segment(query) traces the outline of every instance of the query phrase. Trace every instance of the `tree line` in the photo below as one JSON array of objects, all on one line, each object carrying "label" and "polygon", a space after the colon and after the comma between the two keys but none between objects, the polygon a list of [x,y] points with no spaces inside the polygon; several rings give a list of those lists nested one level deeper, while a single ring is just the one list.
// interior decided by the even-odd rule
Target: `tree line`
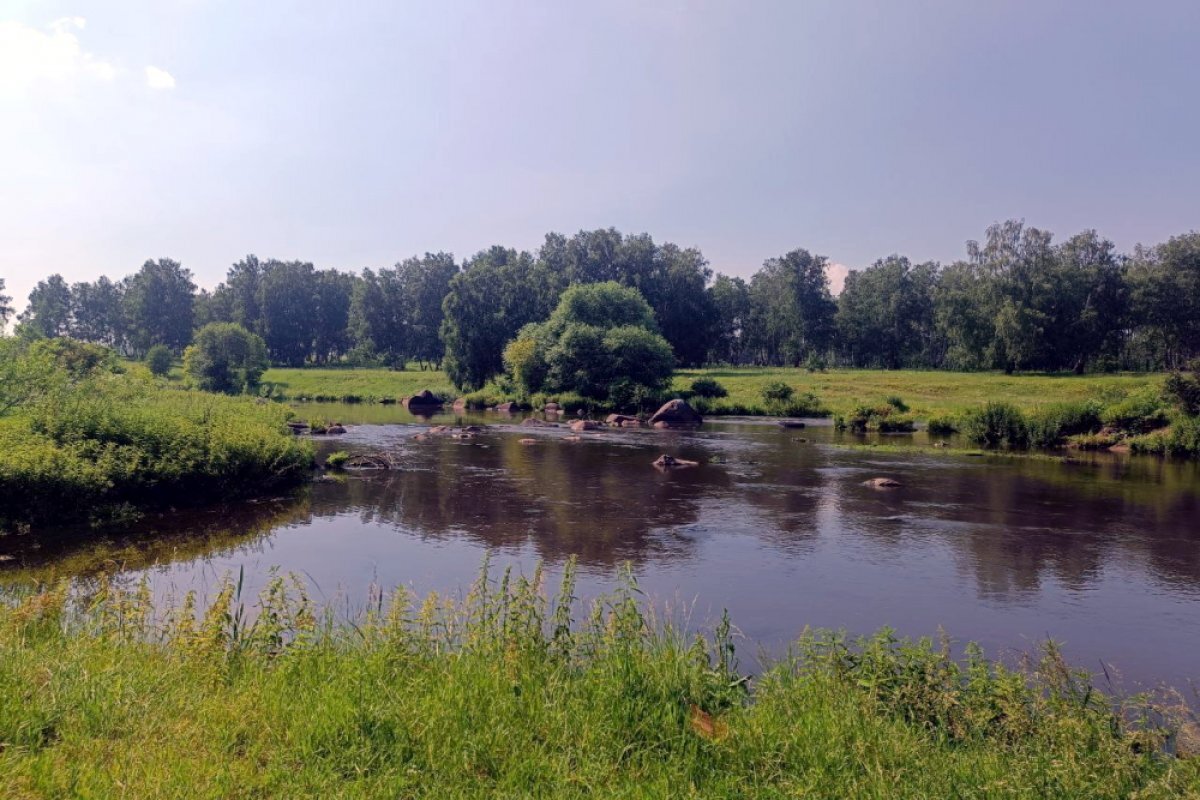
[{"label": "tree line", "polygon": [[[848,365],[861,367],[1075,371],[1177,368],[1200,355],[1200,233],[1192,232],[1125,254],[1090,229],[1057,243],[1047,231],[1010,220],[990,227],[982,241],[968,241],[965,258],[946,265],[891,255],[849,275],[839,297],[830,292],[826,258],[801,248],[768,260],[749,280],[715,273],[699,249],[655,242],[648,234],[625,235],[612,228],[546,236],[536,253],[496,245],[459,262],[447,252],[430,253],[359,274],[316,268],[310,262],[263,260],[251,255],[233,265],[214,291],[198,290],[190,271],[171,259],[148,260],[136,273],[116,282],[106,277],[69,285],[57,274],[36,284],[17,329],[27,336],[69,336],[140,356],[156,344],[181,352],[198,328],[210,322],[235,323],[263,338],[272,363],[293,366],[334,363],[442,366],[459,387],[476,388],[505,371],[504,349],[526,325],[546,321],[569,286],[610,281],[637,290],[649,305],[678,365]],[[0,322],[9,319],[13,309],[0,281]]]}]

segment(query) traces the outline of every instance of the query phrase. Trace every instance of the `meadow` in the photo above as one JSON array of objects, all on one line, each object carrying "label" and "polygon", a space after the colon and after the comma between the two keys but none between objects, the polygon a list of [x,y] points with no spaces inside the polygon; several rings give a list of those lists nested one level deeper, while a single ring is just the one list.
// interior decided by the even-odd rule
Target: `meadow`
[{"label": "meadow", "polygon": [[887,631],[856,642],[834,633],[808,633],[784,658],[752,678],[738,668],[735,628],[723,618],[706,635],[686,635],[643,603],[633,578],[586,609],[575,600],[569,564],[559,593],[548,599],[539,575],[485,574],[459,599],[376,593],[367,611],[348,619],[313,606],[302,581],[279,575],[249,608],[229,578],[201,611],[193,595],[156,607],[145,584],[124,589],[101,580],[87,596],[72,596],[65,585],[6,598],[0,605],[0,794],[7,798],[80,797],[568,797],[1125,798],[1175,798],[1200,791],[1195,722],[1169,697],[1106,697],[1049,648],[1024,668],[1007,668],[969,647],[965,660],[952,657],[943,643],[899,641]]},{"label": "meadow", "polygon": [[[686,393],[697,378],[714,378],[728,391],[728,396],[712,401],[709,413],[769,414],[761,392],[768,383],[781,381],[794,388],[797,394],[813,393],[829,414],[846,415],[860,404],[884,401],[887,397],[901,397],[918,419],[955,415],[1000,398],[1027,412],[1049,403],[1109,399],[1161,384],[1160,374],[1124,373],[1076,376],[1072,374],[1006,374],[998,372],[963,373],[940,371],[832,369],[820,373],[793,368],[718,367],[677,371],[671,388]],[[442,371],[333,368],[271,369],[263,377],[264,385],[284,399],[351,399],[361,402],[377,402],[381,399],[400,399],[426,388],[447,398],[459,396]],[[494,402],[512,397],[492,384],[477,394],[482,400]]]}]

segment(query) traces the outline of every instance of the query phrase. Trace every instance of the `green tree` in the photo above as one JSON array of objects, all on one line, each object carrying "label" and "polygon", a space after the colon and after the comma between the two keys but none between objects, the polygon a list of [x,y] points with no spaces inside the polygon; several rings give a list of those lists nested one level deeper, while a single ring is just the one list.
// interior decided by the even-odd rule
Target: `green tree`
[{"label": "green tree", "polygon": [[149,349],[146,355],[145,361],[152,375],[159,377],[164,377],[169,374],[172,364],[172,355],[169,349],[164,345],[155,345]]},{"label": "green tree", "polygon": [[340,357],[347,352],[350,346],[349,322],[352,297],[357,280],[353,275],[333,270],[321,270],[316,273],[315,291],[316,297],[316,311],[314,337],[314,358],[319,363],[327,363]]},{"label": "green tree", "polygon": [[37,283],[29,296],[27,308],[17,317],[27,335],[50,338],[69,335],[71,326],[71,290],[61,275],[55,274]]},{"label": "green tree", "polygon": [[0,333],[14,312],[12,305],[12,297],[5,294],[5,279],[0,278]]},{"label": "green tree", "polygon": [[119,349],[125,341],[125,323],[122,302],[122,287],[106,277],[102,276],[94,282],[82,282],[74,284],[71,289],[72,313],[71,335],[78,339]]},{"label": "green tree", "polygon": [[850,363],[856,366],[881,366],[891,369],[930,363],[933,357],[934,323],[933,293],[937,275],[937,265],[930,263],[913,266],[906,257],[894,255],[877,261],[869,269],[850,271],[838,301],[837,324],[840,349]]},{"label": "green tree", "polygon": [[538,290],[550,277],[542,265],[536,264],[529,253],[495,246],[472,257],[451,281],[443,306],[444,314],[441,336],[445,351],[443,367],[450,378],[461,389],[478,389],[493,377],[504,372],[503,351],[505,346],[526,324],[545,318],[552,307],[546,307],[550,294]]},{"label": "green tree", "polygon": [[407,315],[407,357],[423,363],[441,364],[443,349],[440,332],[445,317],[443,303],[450,289],[450,283],[458,272],[458,267],[450,252],[425,253],[422,258],[410,258],[396,265],[399,281],[406,301]]},{"label": "green tree", "polygon": [[194,342],[184,351],[184,371],[200,389],[207,391],[237,394],[254,388],[269,365],[267,346],[262,338],[233,323],[211,323],[197,331]]},{"label": "green tree", "polygon": [[937,335],[944,344],[945,352],[941,365],[954,369],[967,370],[981,369],[990,366],[989,358],[995,333],[995,298],[990,289],[988,279],[979,266],[960,260],[943,269],[939,275],[934,292],[934,323]]},{"label": "green tree", "polygon": [[713,320],[708,361],[735,364],[743,363],[745,338],[751,307],[749,288],[745,279],[718,274],[708,291],[713,312]]},{"label": "green tree", "polygon": [[284,262],[272,260],[263,265],[258,299],[261,316],[260,334],[266,343],[271,360],[277,363],[300,367],[313,352],[317,304],[316,276],[312,263],[298,261]]},{"label": "green tree", "polygon": [[376,270],[366,269],[354,286],[349,312],[349,326],[356,349],[360,352],[369,353],[394,366],[403,366],[408,349],[408,302],[397,272],[391,269]]},{"label": "green tree", "polygon": [[588,398],[626,403],[661,390],[669,381],[675,363],[670,344],[659,334],[653,311],[637,290],[611,281],[597,284],[571,286],[563,295],[557,307],[544,323],[527,325],[505,349],[505,361],[513,378],[525,392],[574,392]]},{"label": "green tree", "polygon": [[1200,231],[1170,238],[1166,243],[1147,248],[1140,246],[1136,248],[1128,268],[1128,281],[1131,292],[1131,314],[1149,350],[1161,364],[1173,369],[1181,368],[1200,354]]},{"label": "green tree", "polygon": [[134,354],[144,354],[153,344],[163,344],[177,352],[187,345],[192,335],[195,285],[190,272],[175,261],[169,259],[147,260],[139,271],[128,279],[123,294],[124,315],[128,325],[130,343]]},{"label": "green tree", "polygon": [[835,330],[836,305],[830,293],[826,271],[827,259],[823,256],[815,256],[803,249],[797,249],[778,258],[768,259],[761,270],[753,276],[750,286],[751,305],[750,342],[758,362],[800,366],[809,355],[819,355],[829,351]]}]

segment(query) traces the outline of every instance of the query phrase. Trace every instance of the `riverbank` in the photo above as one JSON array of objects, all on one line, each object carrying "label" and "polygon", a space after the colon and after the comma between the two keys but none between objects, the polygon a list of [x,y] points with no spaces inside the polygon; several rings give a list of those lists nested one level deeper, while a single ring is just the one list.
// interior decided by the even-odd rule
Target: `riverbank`
[{"label": "riverbank", "polygon": [[1012,672],[975,654],[963,665],[935,644],[897,642],[885,632],[857,644],[830,633],[806,636],[786,659],[750,681],[738,671],[732,628],[725,622],[700,640],[663,625],[640,604],[632,582],[573,622],[570,580],[557,600],[547,600],[537,584],[506,575],[481,581],[460,601],[432,596],[422,602],[403,592],[371,602],[368,614],[340,624],[309,601],[303,583],[276,578],[249,614],[232,581],[214,591],[212,606],[198,615],[190,598],[171,610],[153,607],[148,590],[101,586],[97,595],[72,605],[65,587],[0,604],[0,696],[22,700],[0,706],[0,791],[8,798],[71,795],[180,797],[411,796],[744,796],[1168,798],[1200,790],[1200,760],[1190,758],[1193,730],[1179,707],[1153,706],[1157,723],[1144,723],[1150,700],[1106,698],[1049,650],[1029,672]]},{"label": "riverbank", "polygon": [[[1048,403],[1110,398],[1161,385],[1162,375],[1125,373],[1096,375],[1008,375],[992,372],[970,373],[833,369],[822,373],[790,368],[722,367],[677,371],[672,388],[686,393],[697,378],[717,380],[729,394],[711,401],[709,414],[770,414],[761,392],[768,383],[781,381],[792,387],[798,395],[813,393],[832,415],[845,415],[861,404],[882,401],[889,397],[900,396],[918,420],[954,415],[996,399],[1004,399],[1026,412]],[[458,394],[442,371],[331,368],[291,369],[272,368],[263,377],[263,383],[282,399],[366,402],[397,401],[425,389],[450,399]],[[478,393],[488,400],[514,399],[492,387]]]},{"label": "riverbank", "polygon": [[312,444],[291,434],[285,424],[292,411],[283,406],[246,397],[228,397],[164,386],[131,374],[101,372],[76,380],[56,381],[39,396],[0,419],[0,530],[19,530],[31,524],[71,521],[103,522],[138,514],[141,508],[219,502],[299,484],[310,472]]}]

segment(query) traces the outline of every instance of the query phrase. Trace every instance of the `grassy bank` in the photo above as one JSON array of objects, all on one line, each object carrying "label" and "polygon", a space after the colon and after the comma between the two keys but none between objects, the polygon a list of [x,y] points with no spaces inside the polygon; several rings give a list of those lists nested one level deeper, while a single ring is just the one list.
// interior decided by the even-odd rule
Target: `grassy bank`
[{"label": "grassy bank", "polygon": [[9,798],[79,797],[888,797],[1168,798],[1200,790],[1200,760],[1175,758],[1177,711],[1159,725],[1142,719],[1152,709],[1141,699],[1114,705],[1049,652],[1031,672],[1013,673],[976,655],[963,665],[931,643],[899,643],[886,634],[854,644],[834,635],[809,635],[792,655],[749,684],[738,672],[728,625],[696,640],[648,619],[632,586],[597,604],[582,623],[571,620],[570,603],[547,602],[534,581],[508,580],[480,582],[463,602],[431,597],[420,603],[400,591],[352,623],[336,624],[309,605],[299,584],[279,579],[260,598],[256,623],[248,624],[231,583],[198,618],[189,600],[165,615],[151,606],[148,591],[104,588],[81,609],[69,607],[62,587],[0,607],[0,794]]},{"label": "grassy bank", "polygon": [[164,387],[134,375],[103,372],[76,380],[55,382],[45,392],[0,418],[0,529],[34,523],[86,519],[97,520],[134,513],[143,505],[160,506],[229,499],[262,492],[302,480],[312,459],[311,445],[289,434],[285,423],[291,411],[280,405]]},{"label": "grassy bank", "polygon": [[[1161,384],[1163,376],[1150,374],[1074,375],[1005,375],[1001,373],[959,373],[935,371],[832,370],[816,373],[790,368],[758,368],[742,367],[677,371],[673,384],[675,391],[687,391],[698,377],[715,378],[728,392],[727,397],[713,400],[711,413],[769,413],[761,392],[768,383],[781,381],[793,387],[798,395],[814,393],[831,414],[848,415],[856,406],[895,396],[903,397],[912,414],[922,419],[958,414],[994,399],[1003,399],[1026,411],[1051,402],[1064,402],[1110,397]],[[264,375],[263,382],[286,398],[340,400],[349,397],[361,403],[408,396],[426,388],[449,397],[456,391],[441,371],[365,369],[271,369]],[[512,398],[492,386],[480,393],[481,399],[495,401]]]}]

